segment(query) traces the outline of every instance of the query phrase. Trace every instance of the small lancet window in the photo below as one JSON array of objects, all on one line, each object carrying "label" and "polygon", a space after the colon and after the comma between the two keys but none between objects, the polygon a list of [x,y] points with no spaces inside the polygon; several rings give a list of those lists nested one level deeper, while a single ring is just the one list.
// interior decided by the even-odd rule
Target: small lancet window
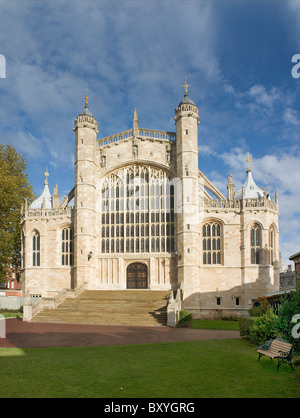
[{"label": "small lancet window", "polygon": [[62,230],[61,239],[61,255],[62,265],[73,265],[73,229],[69,228],[65,228]]},{"label": "small lancet window", "polygon": [[33,235],[32,244],[33,263],[33,266],[40,266],[40,235],[36,230]]},{"label": "small lancet window", "polygon": [[251,264],[260,264],[261,262],[260,258],[261,246],[261,229],[259,225],[258,224],[254,224],[251,229],[250,245],[251,247]]}]

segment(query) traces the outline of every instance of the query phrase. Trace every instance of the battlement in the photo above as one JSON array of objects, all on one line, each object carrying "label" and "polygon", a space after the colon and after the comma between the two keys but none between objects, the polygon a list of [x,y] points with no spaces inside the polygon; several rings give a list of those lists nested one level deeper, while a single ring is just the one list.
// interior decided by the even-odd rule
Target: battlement
[{"label": "battlement", "polygon": [[21,219],[23,220],[27,218],[52,218],[64,216],[72,217],[75,210],[71,207],[65,207],[67,208],[47,209],[31,209],[23,210],[21,214]]},{"label": "battlement", "polygon": [[278,202],[265,198],[258,198],[256,199],[250,199],[234,200],[222,199],[218,200],[214,199],[204,199],[204,210],[216,209],[219,210],[229,210],[229,209],[237,211],[241,211],[242,209],[247,210],[269,210],[273,211],[278,212]]}]

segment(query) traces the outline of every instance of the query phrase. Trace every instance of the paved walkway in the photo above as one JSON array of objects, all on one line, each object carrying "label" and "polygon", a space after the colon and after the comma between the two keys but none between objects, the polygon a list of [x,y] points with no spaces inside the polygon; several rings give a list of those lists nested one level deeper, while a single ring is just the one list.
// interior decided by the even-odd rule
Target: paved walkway
[{"label": "paved walkway", "polygon": [[225,339],[240,338],[239,331],[215,330],[200,330],[180,328],[162,327],[109,326],[95,325],[44,324],[42,323],[32,323],[24,322],[19,319],[6,319],[6,338],[0,338],[0,347],[16,347],[23,348],[89,346],[112,345],[140,344],[151,343],[162,343],[188,341],[195,341],[213,339]]}]

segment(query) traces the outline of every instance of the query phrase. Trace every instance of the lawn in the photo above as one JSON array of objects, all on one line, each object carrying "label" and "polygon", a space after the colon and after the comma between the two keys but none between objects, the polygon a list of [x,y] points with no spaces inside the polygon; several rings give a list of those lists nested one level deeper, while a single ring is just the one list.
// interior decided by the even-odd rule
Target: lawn
[{"label": "lawn", "polygon": [[192,320],[191,327],[191,328],[196,329],[200,329],[231,330],[239,330],[239,325],[238,321],[222,320],[204,320],[194,319],[196,320]]},{"label": "lawn", "polygon": [[264,357],[258,362],[254,346],[242,339],[212,340],[193,342],[113,346],[67,348],[40,348],[34,349],[0,348],[0,397],[21,398],[97,398],[241,398],[253,398],[257,397],[272,398],[300,398],[300,368],[293,372],[287,365],[283,365],[276,372],[276,362]]}]

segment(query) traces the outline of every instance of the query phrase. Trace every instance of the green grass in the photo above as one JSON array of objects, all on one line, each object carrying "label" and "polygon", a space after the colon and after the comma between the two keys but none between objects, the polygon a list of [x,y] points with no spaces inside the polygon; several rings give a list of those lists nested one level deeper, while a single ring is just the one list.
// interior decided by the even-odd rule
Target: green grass
[{"label": "green grass", "polygon": [[294,372],[285,364],[276,372],[276,362],[264,357],[258,362],[254,346],[242,339],[233,340],[213,340],[178,343],[66,348],[42,348],[32,349],[0,348],[0,397],[21,398],[97,398],[212,398],[252,398],[256,397],[275,398],[300,398],[300,368]]},{"label": "green grass", "polygon": [[191,327],[191,328],[196,329],[211,329],[218,330],[216,329],[223,330],[239,330],[239,325],[238,321],[220,320],[204,320],[194,319],[196,320],[192,320]]},{"label": "green grass", "polygon": [[6,318],[10,318],[21,317],[24,315],[20,312],[0,312],[0,315],[4,316]]}]

